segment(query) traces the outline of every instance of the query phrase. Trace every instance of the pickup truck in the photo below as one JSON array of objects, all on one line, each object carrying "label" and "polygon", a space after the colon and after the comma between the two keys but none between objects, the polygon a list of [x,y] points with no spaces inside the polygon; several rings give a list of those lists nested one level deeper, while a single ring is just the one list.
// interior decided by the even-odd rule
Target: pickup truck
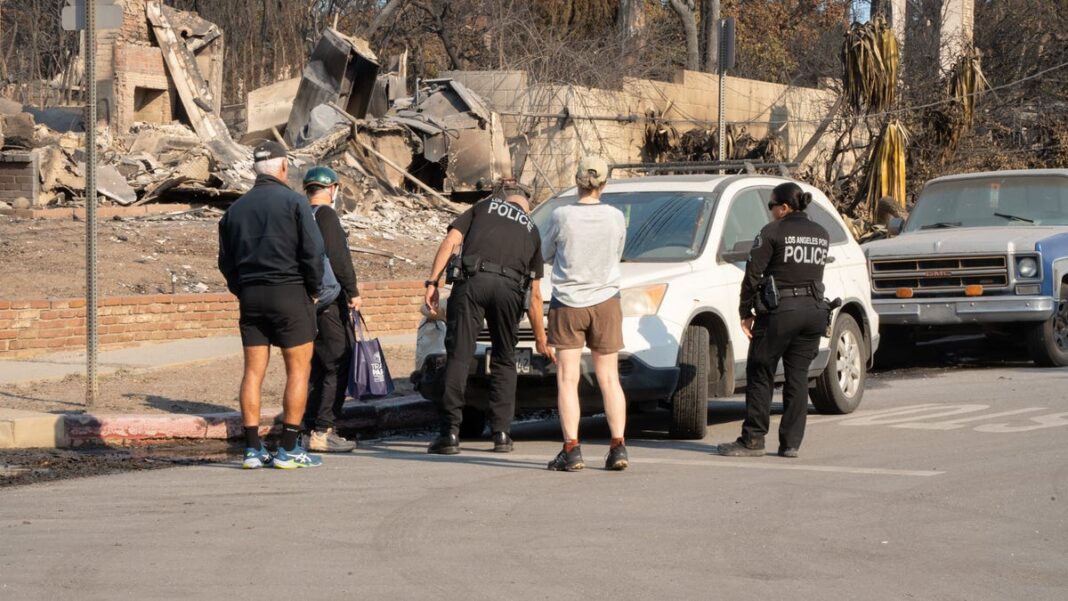
[{"label": "pickup truck", "polygon": [[1068,366],[1068,168],[975,173],[941,177],[926,183],[906,223],[891,223],[891,229],[901,231],[896,237],[863,245],[870,264],[873,303],[880,316],[883,339],[879,362],[896,363],[909,355],[916,341],[963,333],[983,333],[1007,343],[1023,342],[1033,360],[1040,366]]},{"label": "pickup truck", "polygon": [[[621,265],[625,347],[618,358],[621,378],[630,411],[670,409],[671,433],[676,438],[703,438],[706,432],[709,399],[731,395],[745,384],[745,366],[749,341],[741,329],[737,309],[745,262],[756,233],[772,219],[766,206],[772,189],[788,179],[748,173],[744,175],[692,175],[640,177],[609,181],[601,201],[617,208],[626,216],[627,236]],[[867,264],[860,246],[853,240],[831,203],[817,188],[798,183],[815,198],[806,213],[829,231],[831,243],[825,277],[828,298],[842,298],[843,306],[834,313],[832,337],[822,339],[819,354],[811,366],[811,402],[820,413],[849,413],[862,401],[868,361],[878,344],[878,318],[871,304]],[[526,320],[521,324],[516,366],[519,372],[517,411],[556,407],[555,366],[533,352],[533,333]],[[489,335],[485,330],[480,338],[468,384],[468,403],[474,408],[486,405]],[[589,354],[585,355],[580,396],[584,412],[602,411]],[[424,358],[414,378],[425,383],[433,382],[444,362],[443,348],[417,348],[417,356]],[[545,232],[553,209],[578,201],[574,188],[547,200],[533,211],[532,220]],[[482,427],[473,410],[466,413],[462,435],[477,436]],[[544,298],[549,299],[551,288],[548,277],[542,280]],[[420,336],[420,340],[442,340],[440,336]]]}]

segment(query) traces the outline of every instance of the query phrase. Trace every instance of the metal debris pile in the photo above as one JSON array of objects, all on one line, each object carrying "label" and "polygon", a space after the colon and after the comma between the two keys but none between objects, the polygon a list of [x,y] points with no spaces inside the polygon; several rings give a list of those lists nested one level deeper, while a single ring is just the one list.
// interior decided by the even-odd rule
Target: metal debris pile
[{"label": "metal debris pile", "polygon": [[[407,55],[392,58],[384,70],[366,41],[327,28],[309,58],[301,78],[274,84],[249,93],[244,127],[227,126],[221,118],[209,84],[200,71],[192,51],[220,35],[218,28],[196,16],[148,1],[145,15],[161,53],[182,118],[169,124],[136,123],[126,132],[102,131],[99,140],[98,189],[101,204],[128,206],[165,202],[226,206],[250,188],[254,181],[250,149],[267,138],[279,141],[289,150],[293,166],[290,184],[298,189],[301,175],[314,165],[330,165],[341,177],[342,193],[337,206],[356,228],[372,228],[386,236],[419,236],[442,231],[449,215],[465,208],[453,200],[469,201],[486,196],[497,181],[511,172],[511,161],[499,117],[483,100],[458,82],[446,79],[422,81],[410,95],[407,89]],[[84,205],[84,123],[76,117],[58,129],[36,122],[30,108],[7,101],[0,102],[0,137],[5,150],[32,153],[40,182],[29,205],[15,209]]]}]

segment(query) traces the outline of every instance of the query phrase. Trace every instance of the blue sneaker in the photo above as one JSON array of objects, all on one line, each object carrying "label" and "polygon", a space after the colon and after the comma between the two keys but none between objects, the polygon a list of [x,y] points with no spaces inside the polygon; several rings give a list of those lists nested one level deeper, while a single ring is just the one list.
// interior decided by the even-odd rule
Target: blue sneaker
[{"label": "blue sneaker", "polygon": [[246,448],[244,454],[244,459],[242,465],[243,469],[257,469],[266,466],[271,466],[273,462],[273,458],[262,445],[260,449]]},{"label": "blue sneaker", "polygon": [[307,467],[316,467],[322,464],[321,458],[317,455],[309,455],[302,446],[298,445],[292,450],[287,452],[280,446],[273,459],[273,467],[281,469],[293,469]]}]

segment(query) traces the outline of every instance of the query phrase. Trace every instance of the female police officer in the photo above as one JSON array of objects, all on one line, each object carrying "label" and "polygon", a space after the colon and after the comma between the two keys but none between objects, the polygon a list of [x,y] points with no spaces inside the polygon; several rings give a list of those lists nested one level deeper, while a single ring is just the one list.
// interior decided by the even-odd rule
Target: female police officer
[{"label": "female police officer", "polygon": [[783,391],[784,410],[779,429],[779,456],[796,458],[803,437],[807,412],[807,386],[809,365],[817,355],[819,339],[827,327],[829,306],[823,299],[824,288],[822,282],[828,247],[828,232],[820,225],[810,220],[804,211],[813,197],[793,182],[774,187],[768,207],[775,219],[763,228],[754,241],[746,267],[739,307],[743,330],[751,339],[747,360],[746,413],[741,435],[735,442],[719,445],[719,454],[730,456],[764,456],[765,436],[769,430],[770,410],[775,372],[779,359],[783,361],[785,376]]}]

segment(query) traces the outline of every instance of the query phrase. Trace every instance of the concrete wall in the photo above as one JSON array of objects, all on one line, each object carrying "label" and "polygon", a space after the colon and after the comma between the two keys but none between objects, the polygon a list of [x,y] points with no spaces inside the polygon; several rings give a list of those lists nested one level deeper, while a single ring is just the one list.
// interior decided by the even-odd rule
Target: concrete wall
[{"label": "concrete wall", "polygon": [[[530,85],[526,73],[514,71],[446,72],[483,97],[500,113],[512,146],[517,174],[523,183],[544,185],[557,189],[572,186],[574,164],[582,153],[600,153],[617,163],[642,161],[645,110],[663,111],[680,134],[695,127],[713,127],[718,116],[719,84],[716,75],[679,70],[673,82],[626,79],[621,90],[590,89],[578,86]],[[759,139],[774,131],[784,138],[789,159],[795,156],[813,133],[837,98],[832,91],[786,86],[774,83],[726,77],[725,120]],[[564,123],[558,119],[534,117],[514,114],[557,114],[566,109],[571,115],[611,117],[618,115],[637,115],[637,122],[577,119]]]},{"label": "concrete wall", "polygon": [[[104,298],[100,301],[98,320],[100,343],[106,347],[141,342],[206,337],[237,334],[238,302],[231,294],[187,294],[183,295],[152,295]],[[49,352],[85,348],[85,299],[54,299],[47,300],[0,301],[0,359],[22,358]],[[376,335],[414,333],[421,319],[419,310],[425,290],[421,281],[361,282],[360,290],[364,300],[363,313],[370,332]]]}]

